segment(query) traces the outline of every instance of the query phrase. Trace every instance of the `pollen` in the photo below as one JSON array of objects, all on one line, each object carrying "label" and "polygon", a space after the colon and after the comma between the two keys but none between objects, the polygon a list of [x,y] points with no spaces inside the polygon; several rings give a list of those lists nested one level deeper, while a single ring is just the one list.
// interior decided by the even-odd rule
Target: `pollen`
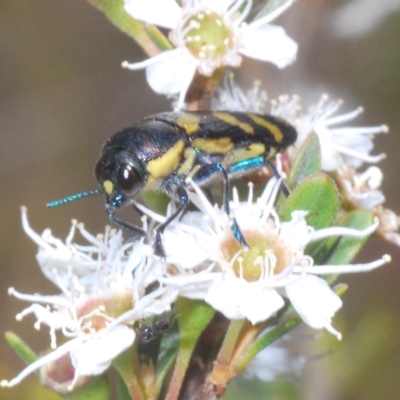
[{"label": "pollen", "polygon": [[236,39],[233,26],[230,21],[225,19],[217,13],[211,10],[202,10],[193,14],[182,27],[182,31],[185,45],[189,52],[195,57],[202,60],[206,59],[214,65],[224,65],[223,59],[228,56],[230,52],[234,50]]}]

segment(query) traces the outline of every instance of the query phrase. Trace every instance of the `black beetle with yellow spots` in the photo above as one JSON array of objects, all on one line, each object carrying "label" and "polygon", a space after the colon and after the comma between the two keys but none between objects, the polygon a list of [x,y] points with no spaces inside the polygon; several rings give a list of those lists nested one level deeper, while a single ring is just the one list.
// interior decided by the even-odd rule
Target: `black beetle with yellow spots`
[{"label": "black beetle with yellow spots", "polygon": [[[147,117],[111,136],[104,144],[95,168],[95,176],[102,189],[78,194],[49,203],[49,208],[70,202],[76,199],[103,192],[106,198],[106,211],[110,220],[118,225],[135,233],[141,237],[146,237],[145,232],[138,227],[114,217],[116,210],[131,204],[139,193],[146,190],[156,190],[164,192],[179,203],[175,212],[156,228],[154,251],[156,255],[166,257],[161,236],[167,225],[179,215],[188,203],[187,184],[190,179],[199,186],[204,186],[216,179],[223,179],[223,205],[229,216],[229,179],[262,168],[269,160],[295,142],[297,135],[296,130],[284,120],[273,116],[250,113],[219,111],[199,111],[197,112],[167,112]],[[235,237],[243,246],[248,246],[234,219],[231,227]]]}]

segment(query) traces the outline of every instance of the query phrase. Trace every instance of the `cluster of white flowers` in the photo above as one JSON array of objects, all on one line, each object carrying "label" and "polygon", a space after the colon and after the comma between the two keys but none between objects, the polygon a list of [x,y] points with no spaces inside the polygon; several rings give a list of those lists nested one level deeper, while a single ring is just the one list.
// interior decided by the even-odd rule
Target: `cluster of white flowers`
[{"label": "cluster of white flowers", "polygon": [[[166,260],[154,256],[149,245],[139,242],[124,244],[121,232],[107,229],[104,235],[95,237],[74,221],[65,243],[53,237],[48,229],[40,236],[31,229],[27,221],[26,208],[21,209],[24,230],[39,246],[38,260],[41,270],[61,291],[60,296],[24,295],[11,288],[10,294],[33,304],[18,315],[18,319],[33,313],[37,319],[36,327],[45,324],[50,328],[52,352],[30,365],[11,381],[2,381],[3,386],[13,386],[42,366],[42,375],[61,363],[71,364],[74,370],[73,379],[65,382],[64,391],[70,390],[90,376],[99,374],[109,367],[113,359],[134,343],[136,334],[132,324],[147,317],[168,311],[178,296],[204,300],[231,320],[246,318],[254,324],[268,319],[284,306],[287,298],[306,324],[316,329],[325,328],[340,338],[340,334],[331,326],[331,318],[342,305],[342,301],[319,275],[366,271],[379,267],[389,261],[388,255],[369,264],[353,265],[313,265],[313,259],[303,253],[308,243],[332,236],[344,236],[363,237],[371,234],[377,227],[377,222],[364,231],[335,227],[316,231],[308,225],[303,211],[293,212],[291,221],[281,222],[274,208],[281,181],[272,177],[259,199],[254,200],[251,184],[247,201],[240,203],[236,192],[231,205],[233,213],[251,247],[246,251],[235,241],[230,228],[231,218],[219,207],[210,203],[200,189],[192,183],[194,191],[190,195],[191,201],[201,210],[186,213],[179,221],[175,220],[166,230],[163,239],[168,252]],[[91,245],[83,247],[72,242],[76,228]],[[161,222],[166,218],[138,205],[150,217]],[[62,332],[69,341],[57,347],[56,332]],[[156,290],[147,292],[148,285],[158,283]]]},{"label": "cluster of white flowers", "polygon": [[359,168],[366,164],[375,164],[384,159],[386,154],[372,155],[374,135],[388,132],[388,127],[384,125],[372,126],[339,126],[358,117],[364,110],[360,107],[344,114],[336,114],[344,102],[340,100],[333,101],[325,93],[318,103],[312,106],[304,113],[300,96],[282,96],[277,100],[269,100],[266,92],[260,89],[259,81],[255,82],[252,88],[245,92],[235,84],[232,74],[227,74],[222,87],[218,89],[217,95],[213,101],[213,107],[217,109],[221,108],[233,111],[238,111],[264,113],[268,112],[286,120],[296,127],[298,134],[298,139],[288,151],[291,160],[295,159],[299,150],[307,138],[312,134],[317,134],[321,149],[321,170],[335,174],[335,179],[341,190],[343,196],[351,208],[360,208],[372,211],[379,221],[378,234],[385,239],[400,246],[400,217],[391,210],[384,207],[385,197],[380,189],[383,177],[383,173],[376,165],[370,166],[363,172],[358,172]]},{"label": "cluster of white flowers", "polygon": [[[31,364],[12,380],[0,382],[2,386],[12,387],[40,367],[43,380],[63,394],[80,386],[91,376],[103,373],[117,356],[134,344],[137,337],[137,325],[141,320],[169,311],[178,296],[202,300],[229,319],[246,319],[253,324],[267,321],[289,303],[306,324],[315,329],[325,329],[340,338],[340,334],[332,325],[332,318],[343,302],[321,275],[369,271],[391,261],[388,255],[367,264],[331,265],[316,265],[306,251],[308,244],[326,238],[344,236],[362,238],[376,232],[400,245],[400,237],[397,232],[400,220],[394,213],[381,207],[385,199],[380,190],[382,172],[375,166],[371,166],[364,172],[356,172],[364,163],[378,163],[385,155],[370,155],[373,148],[372,135],[387,131],[387,126],[363,127],[336,127],[360,115],[362,109],[337,116],[341,101],[330,101],[326,95],[314,106],[304,113],[299,97],[283,96],[276,101],[270,101],[258,83],[245,94],[236,86],[231,75],[227,75],[224,87],[220,88],[213,104],[216,109],[264,113],[269,112],[286,120],[298,129],[298,140],[287,152],[288,163],[294,160],[305,140],[314,133],[318,136],[321,149],[321,170],[332,173],[351,207],[371,210],[376,216],[374,223],[365,230],[336,227],[315,230],[307,222],[307,212],[300,210],[292,212],[290,221],[282,221],[275,207],[282,180],[272,176],[260,197],[255,199],[251,183],[247,200],[241,202],[235,188],[230,206],[231,215],[227,215],[223,208],[211,203],[199,188],[191,181],[190,200],[199,210],[188,212],[168,225],[163,234],[163,243],[167,251],[166,260],[155,256],[151,246],[142,241],[124,243],[121,232],[108,228],[103,235],[93,236],[74,220],[65,242],[53,237],[49,229],[39,235],[29,226],[26,209],[22,207],[22,221],[25,232],[40,247],[37,257],[42,273],[59,288],[61,294],[52,296],[22,294],[12,288],[9,294],[32,304],[17,315],[18,320],[33,313],[37,320],[35,326],[48,325],[50,332],[52,351]],[[209,77],[219,68],[240,66],[242,55],[270,62],[283,69],[296,58],[297,46],[280,27],[268,24],[289,8],[294,1],[279,2],[279,7],[247,24],[246,20],[252,8],[252,0],[183,0],[181,6],[174,0],[125,0],[125,10],[135,18],[170,30],[169,37],[175,47],[143,62],[132,64],[124,62],[123,66],[133,70],[145,68],[150,86],[159,94],[179,95],[178,108],[182,108],[188,90],[196,73]],[[287,364],[275,372],[273,368],[259,369],[259,361],[265,366],[262,352],[251,364],[248,373],[266,380],[292,372],[298,373],[306,359],[302,357],[293,358],[287,350],[270,347],[264,351],[270,364],[271,357],[285,359]],[[158,215],[140,204],[136,205],[144,213],[143,228],[151,238],[154,223],[163,223],[175,210],[172,202],[166,216]],[[244,249],[232,234],[232,220],[237,222],[250,247]],[[50,383],[54,370],[68,370],[64,380]],[[84,246],[72,242],[77,229],[89,244]],[[57,344],[57,334],[64,335],[62,345]],[[283,174],[278,155],[277,169]]]},{"label": "cluster of white flowers", "polygon": [[[30,314],[34,314],[37,320],[35,326],[38,330],[41,325],[47,325],[50,331],[52,352],[32,363],[15,378],[10,381],[2,381],[0,385],[10,387],[16,385],[29,374],[40,368],[43,381],[54,387],[55,383],[49,383],[52,369],[63,370],[62,366],[71,365],[72,375],[66,372],[65,381],[57,383],[57,391],[65,393],[85,382],[88,376],[101,374],[109,367],[113,359],[132,345],[137,335],[133,327],[133,323],[153,315],[158,315],[170,310],[170,305],[177,296],[164,287],[160,287],[149,294],[145,293],[146,287],[157,281],[157,276],[165,266],[146,256],[152,250],[149,246],[139,242],[124,244],[121,232],[107,227],[104,235],[93,236],[85,230],[84,226],[73,221],[72,226],[65,243],[54,237],[48,228],[40,235],[33,231],[28,222],[26,208],[22,206],[22,221],[25,232],[39,247],[37,258],[42,273],[60,289],[60,294],[49,296],[36,294],[30,295],[20,293],[10,287],[9,294],[32,304],[16,316],[18,320]],[[83,246],[72,242],[77,228],[90,245]],[[62,333],[68,342],[57,346],[56,333]]]},{"label": "cluster of white flowers", "polygon": [[219,67],[238,67],[241,63],[241,55],[273,63],[281,69],[294,61],[297,53],[297,44],[287,36],[284,30],[280,27],[268,24],[292,6],[293,0],[288,0],[271,12],[248,24],[244,22],[252,9],[252,0],[226,0],[222,1],[200,0],[183,0],[180,7],[175,0],[125,0],[125,9],[132,17],[170,30],[170,39],[175,48],[162,52],[158,55],[142,62],[134,63],[123,62],[123,67],[133,70],[146,68],[146,75],[149,84],[154,91],[160,94],[170,95],[179,94],[179,98],[177,108],[181,108],[184,104],[186,94],[196,72],[206,76],[211,76]]}]

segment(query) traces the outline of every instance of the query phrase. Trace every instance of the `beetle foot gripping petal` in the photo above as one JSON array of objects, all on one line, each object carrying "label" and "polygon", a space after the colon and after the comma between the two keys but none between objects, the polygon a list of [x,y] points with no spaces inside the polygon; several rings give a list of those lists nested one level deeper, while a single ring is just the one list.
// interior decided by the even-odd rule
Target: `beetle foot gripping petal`
[{"label": "beetle foot gripping petal", "polygon": [[164,247],[162,243],[162,240],[160,232],[157,232],[154,245],[154,253],[155,255],[165,259],[166,257],[166,253]]},{"label": "beetle foot gripping petal", "polygon": [[241,232],[237,222],[236,219],[233,219],[231,223],[231,229],[234,236],[237,241],[242,245],[247,248],[249,248],[250,247],[246,240]]}]

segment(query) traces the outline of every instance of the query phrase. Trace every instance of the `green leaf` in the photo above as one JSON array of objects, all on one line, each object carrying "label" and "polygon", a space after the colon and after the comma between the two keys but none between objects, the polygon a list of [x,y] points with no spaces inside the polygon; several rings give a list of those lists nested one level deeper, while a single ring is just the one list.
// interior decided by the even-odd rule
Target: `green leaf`
[{"label": "green leaf", "polygon": [[[328,258],[324,262],[325,264],[332,265],[348,264],[352,261],[367,241],[369,236],[361,238],[342,236],[339,240]],[[343,226],[361,230],[365,229],[372,225],[374,221],[374,215],[369,211],[361,209],[350,211],[345,220]]]},{"label": "green leaf", "polygon": [[169,203],[171,200],[166,194],[152,191],[142,192],[141,196],[146,204],[147,205],[149,205],[151,209],[158,213],[162,215],[166,214],[167,207]]},{"label": "green leaf", "polygon": [[181,297],[175,302],[175,309],[180,331],[180,341],[178,354],[173,373],[168,386],[168,392],[165,398],[178,398],[179,393],[193,352],[200,336],[215,314],[215,310],[203,301],[191,300]]},{"label": "green leaf", "polygon": [[5,333],[5,338],[7,342],[10,346],[17,354],[26,364],[31,364],[37,360],[37,356],[29,346],[18,336],[14,333],[9,331]]},{"label": "green leaf", "polygon": [[282,221],[291,221],[291,213],[297,210],[304,210],[308,212],[306,219],[309,225],[316,229],[319,229],[331,226],[335,219],[340,206],[340,199],[339,192],[334,182],[329,176],[324,173],[318,173],[310,176],[297,185],[283,204],[278,211]]},{"label": "green leaf", "polygon": [[184,347],[187,345],[195,345],[198,339],[213,317],[216,311],[206,303],[202,301],[188,299],[181,297],[176,301],[175,308],[180,330],[180,348]]},{"label": "green leaf", "polygon": [[80,389],[67,395],[63,395],[63,399],[68,400],[109,400],[111,392],[110,391],[110,387],[108,379],[104,375],[99,378],[90,380],[87,384]]},{"label": "green leaf", "polygon": [[164,379],[166,375],[172,366],[177,356],[180,342],[179,327],[176,318],[170,330],[165,334],[164,334],[160,345],[156,371],[157,385],[157,393],[160,393],[161,388],[163,384]]},{"label": "green leaf", "polygon": [[[320,229],[332,226],[336,218],[340,205],[340,199],[339,192],[334,182],[329,176],[324,173],[317,173],[310,176],[300,182],[294,189],[284,203],[279,204],[278,211],[282,221],[290,221],[292,212],[298,210],[303,210],[308,212],[306,219],[307,223],[315,229]],[[306,254],[313,256],[320,257],[320,250],[325,241],[323,240],[310,243],[305,250]]]},{"label": "green leaf", "polygon": [[316,173],[320,172],[321,168],[321,151],[320,142],[317,135],[313,133],[307,137],[300,149],[296,158],[291,168],[289,176],[287,182],[289,188],[294,188],[302,181],[309,176]]},{"label": "green leaf", "polygon": [[125,383],[121,377],[118,377],[117,382],[117,399],[120,400],[131,400],[131,396],[130,396],[129,392]]}]

